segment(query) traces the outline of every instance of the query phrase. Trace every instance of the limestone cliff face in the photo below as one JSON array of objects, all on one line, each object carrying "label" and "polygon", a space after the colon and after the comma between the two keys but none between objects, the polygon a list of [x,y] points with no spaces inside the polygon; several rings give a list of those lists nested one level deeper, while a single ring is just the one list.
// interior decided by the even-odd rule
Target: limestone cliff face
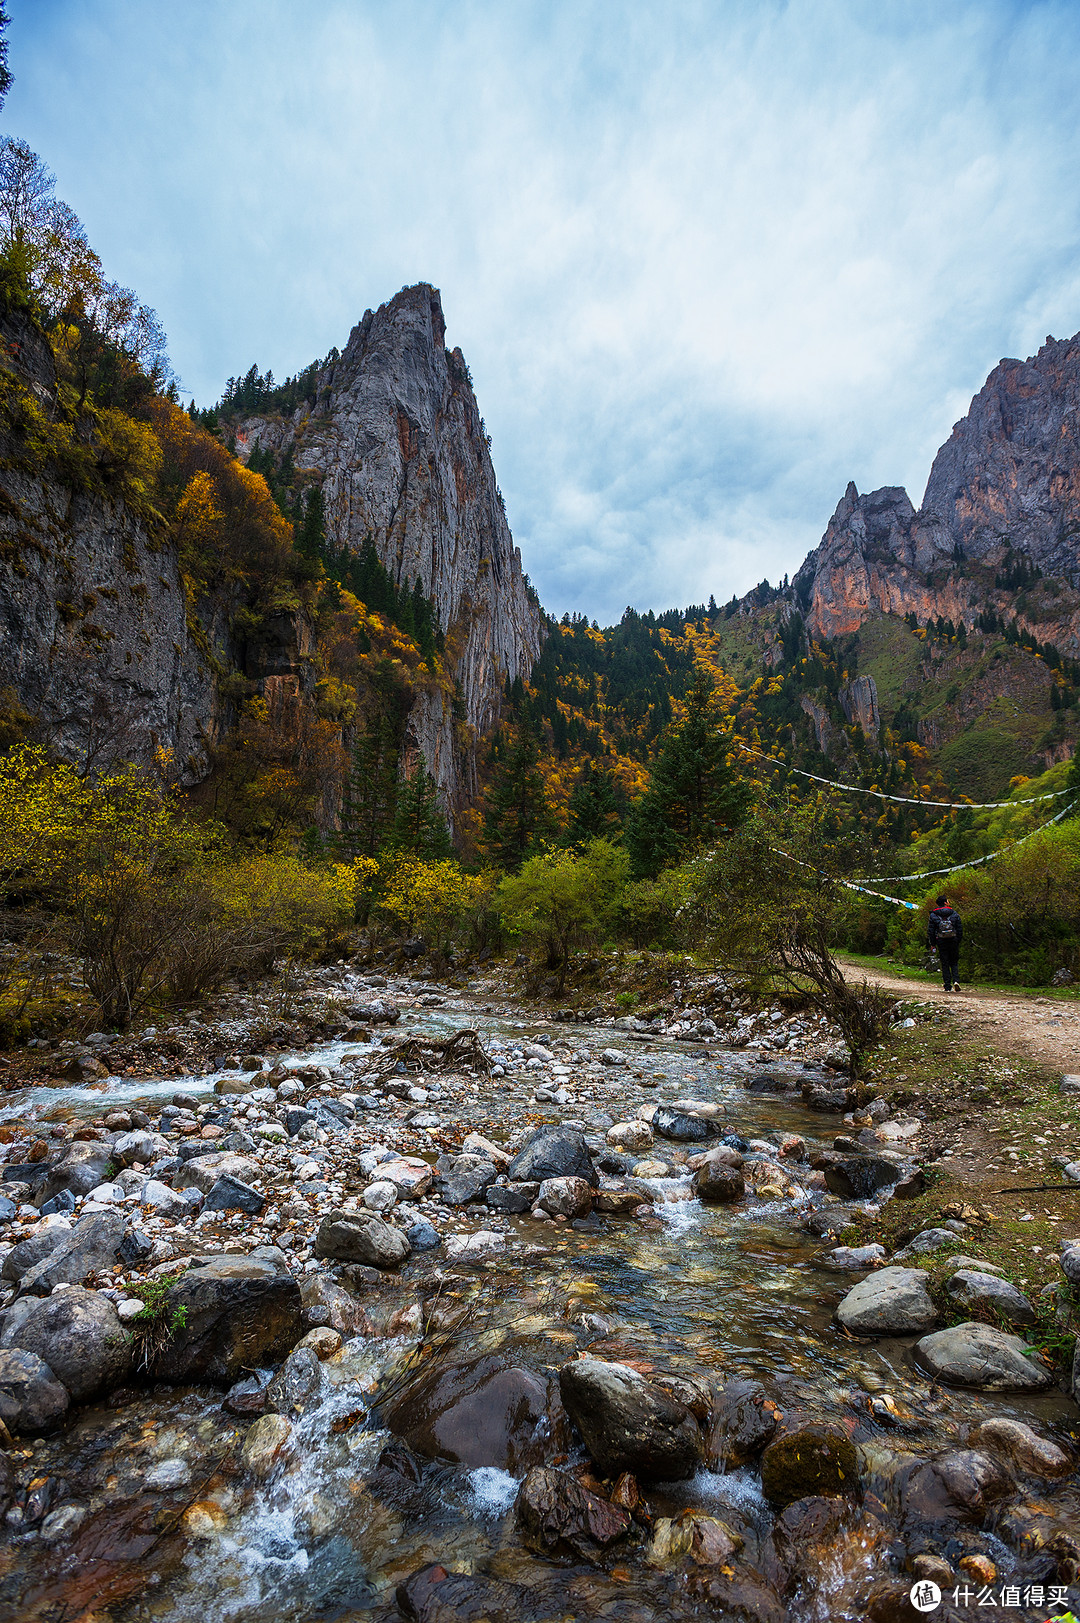
[{"label": "limestone cliff face", "polygon": [[[206,773],[206,743],[221,720],[210,656],[226,639],[225,604],[209,604],[197,637],[191,633],[175,549],[163,546],[121,502],[69,488],[52,469],[28,470],[22,450],[10,434],[0,434],[0,681],[38,721],[38,733],[66,759],[104,768],[121,759],[147,762],[158,748],[171,751],[183,781],[194,782]],[[4,322],[6,371],[31,387],[47,414],[55,405],[56,380],[49,346],[26,323]]]},{"label": "limestone cliff face", "polygon": [[[916,513],[904,489],[888,487],[863,495],[850,483],[828,526],[820,546],[807,559],[793,581],[813,635],[829,637],[851,634],[873,615],[915,613],[921,622],[936,616],[970,624],[988,606],[1074,657],[1080,652],[1080,393],[1080,335],[1067,341],[1049,340],[1033,359],[1001,361],[934,460],[922,508]],[[1019,555],[1049,578],[1022,592],[997,584],[1002,566]]]},{"label": "limestone cliff face", "polygon": [[[496,722],[505,681],[528,676],[542,644],[542,615],[527,585],[508,525],[468,370],[459,349],[446,349],[444,319],[438,290],[422,283],[404,290],[354,327],[343,355],[319,375],[316,408],[304,405],[288,418],[250,418],[241,424],[236,439],[242,455],[259,445],[280,454],[291,450],[297,470],[321,480],[329,542],[358,553],[369,538],[397,583],[416,583],[433,602],[461,697],[465,721],[475,738],[489,731]],[[408,723],[412,737],[452,804],[468,791],[474,752],[459,748],[449,707],[440,692],[419,697]]]}]

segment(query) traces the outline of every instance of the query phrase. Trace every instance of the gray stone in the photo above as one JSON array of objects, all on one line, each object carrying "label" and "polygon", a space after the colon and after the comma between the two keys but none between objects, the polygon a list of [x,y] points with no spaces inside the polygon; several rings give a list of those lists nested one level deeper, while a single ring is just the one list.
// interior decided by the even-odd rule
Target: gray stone
[{"label": "gray stone", "polygon": [[108,1170],[113,1163],[110,1146],[99,1142],[80,1142],[69,1145],[60,1161],[48,1169],[44,1185],[40,1192],[41,1201],[47,1201],[64,1191],[83,1196],[105,1180]]},{"label": "gray stone", "polygon": [[182,1192],[176,1191],[156,1178],[147,1179],[140,1198],[140,1204],[161,1216],[174,1219],[186,1216],[191,1209]]},{"label": "gray stone", "polygon": [[0,1418],[14,1436],[34,1436],[54,1429],[64,1417],[70,1404],[69,1394],[46,1363],[34,1353],[14,1348],[0,1350]]},{"label": "gray stone", "polygon": [[442,1239],[438,1231],[430,1222],[423,1218],[417,1218],[410,1223],[405,1232],[411,1251],[420,1252],[438,1249],[442,1243]]},{"label": "gray stone", "polygon": [[1037,1323],[1037,1315],[1028,1298],[1012,1284],[994,1274],[962,1268],[946,1282],[946,1290],[957,1305],[968,1310],[989,1309],[1005,1318],[1008,1323],[1018,1327],[1029,1327]]},{"label": "gray stone", "polygon": [[78,1221],[63,1243],[22,1274],[18,1288],[21,1295],[47,1296],[58,1283],[81,1285],[91,1273],[112,1269],[128,1220],[119,1209],[108,1209],[99,1213],[88,1214]]},{"label": "gray stone", "polygon": [[832,1269],[857,1271],[872,1268],[879,1262],[884,1260],[886,1253],[884,1246],[878,1243],[870,1243],[860,1247],[838,1246],[826,1253],[822,1260],[824,1264]]},{"label": "gray stone", "polygon": [[490,1209],[503,1212],[509,1215],[520,1215],[530,1210],[539,1192],[539,1184],[522,1184],[492,1185],[485,1192],[485,1202]]},{"label": "gray stone", "polygon": [[482,1198],[487,1190],[497,1179],[498,1171],[492,1162],[483,1157],[470,1155],[461,1155],[454,1158],[451,1170],[439,1178],[436,1185],[439,1196],[445,1204],[457,1207]]},{"label": "gray stone", "polygon": [[72,1232],[70,1223],[59,1222],[41,1226],[25,1239],[18,1242],[5,1259],[0,1274],[4,1279],[17,1282],[31,1268],[48,1256],[60,1246],[68,1242]]},{"label": "gray stone", "polygon": [[1069,1458],[1056,1444],[1038,1435],[1029,1425],[1011,1418],[995,1416],[981,1423],[971,1434],[972,1445],[1003,1457],[1020,1470],[1030,1475],[1051,1479],[1068,1476],[1073,1469]]},{"label": "gray stone", "polygon": [[955,1246],[956,1236],[951,1230],[942,1227],[924,1230],[917,1234],[902,1250],[895,1253],[894,1262],[912,1255],[932,1254],[945,1248]]},{"label": "gray stone", "polygon": [[541,1182],[547,1178],[566,1176],[581,1177],[594,1186],[598,1183],[598,1176],[593,1167],[583,1133],[578,1129],[559,1126],[546,1126],[535,1130],[507,1167],[506,1176],[510,1182]]},{"label": "gray stone", "polygon": [[615,1476],[624,1471],[651,1478],[678,1479],[692,1475],[701,1463],[703,1451],[701,1433],[690,1411],[628,1366],[585,1356],[560,1369],[560,1388],[564,1406],[580,1432],[590,1454],[604,1476]]},{"label": "gray stone", "polygon": [[109,1299],[94,1291],[76,1287],[56,1294],[36,1304],[15,1333],[11,1345],[38,1355],[52,1370],[75,1402],[84,1402],[98,1393],[116,1388],[130,1373],[132,1360],[131,1349],[115,1307]]},{"label": "gray stone", "polygon": [[290,1418],[297,1418],[319,1406],[325,1397],[326,1381],[319,1356],[313,1346],[296,1346],[286,1359],[266,1389],[266,1400],[269,1408]]},{"label": "gray stone", "polygon": [[120,1135],[112,1145],[111,1159],[120,1167],[129,1167],[137,1163],[148,1165],[160,1157],[171,1155],[171,1147],[163,1135],[145,1130],[135,1130]]},{"label": "gray stone", "polygon": [[291,1137],[295,1137],[306,1123],[316,1121],[315,1112],[302,1107],[296,1106],[285,1110],[284,1120],[287,1133]]},{"label": "gray stone", "polygon": [[968,1322],[924,1336],[915,1346],[914,1355],[917,1363],[937,1379],[949,1385],[966,1386],[981,1390],[1022,1391],[1044,1390],[1053,1383],[1052,1373],[1036,1356],[1026,1356],[1023,1341],[1018,1337],[983,1324]]},{"label": "gray stone", "polygon": [[1074,1286],[1080,1287],[1080,1239],[1072,1239],[1061,1242],[1060,1249],[1060,1258],[1061,1266],[1069,1283]]},{"label": "gray stone", "polygon": [[205,1197],[204,1210],[211,1211],[238,1210],[249,1215],[259,1216],[265,1208],[266,1200],[261,1193],[228,1173],[216,1180]]},{"label": "gray stone", "polygon": [[190,1268],[169,1290],[165,1306],[165,1322],[174,1324],[183,1308],[183,1321],[151,1360],[150,1371],[158,1379],[176,1382],[205,1380],[228,1386],[253,1369],[274,1364],[284,1357],[302,1334],[300,1289],[295,1280],[267,1249],[267,1254],[252,1253],[246,1257],[212,1257],[204,1266]]},{"label": "gray stone", "polygon": [[410,1253],[410,1244],[404,1233],[370,1212],[331,1211],[321,1222],[315,1241],[315,1255],[341,1261],[357,1262],[385,1270],[397,1268]]},{"label": "gray stone", "polygon": [[838,1155],[826,1165],[824,1174],[827,1188],[842,1199],[851,1200],[867,1199],[901,1179],[903,1169],[894,1162],[882,1156],[866,1155]]},{"label": "gray stone", "polygon": [[652,1124],[655,1133],[666,1139],[677,1142],[698,1142],[708,1139],[718,1129],[709,1121],[669,1105],[660,1105],[653,1115]]},{"label": "gray stone", "polygon": [[179,1190],[192,1186],[206,1196],[220,1177],[227,1176],[246,1182],[258,1175],[260,1170],[257,1161],[228,1151],[215,1151],[187,1159],[173,1177],[175,1187]]},{"label": "gray stone", "polygon": [[838,1306],[835,1316],[842,1327],[852,1333],[866,1335],[923,1334],[937,1322],[937,1315],[926,1288],[926,1276],[921,1270],[893,1267],[883,1268],[853,1286]]},{"label": "gray stone", "polygon": [[590,1183],[581,1177],[558,1177],[544,1180],[540,1185],[537,1202],[543,1210],[552,1215],[574,1218],[586,1215],[592,1208],[593,1191]]}]

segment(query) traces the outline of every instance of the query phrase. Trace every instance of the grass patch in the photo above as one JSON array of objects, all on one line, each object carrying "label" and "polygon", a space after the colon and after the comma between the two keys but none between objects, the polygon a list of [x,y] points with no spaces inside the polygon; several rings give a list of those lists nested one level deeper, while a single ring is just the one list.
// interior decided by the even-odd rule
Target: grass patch
[{"label": "grass patch", "polygon": [[159,1351],[187,1324],[187,1306],[170,1308],[168,1298],[171,1287],[183,1276],[177,1273],[145,1281],[129,1288],[129,1294],[142,1300],[143,1307],[140,1313],[129,1322],[136,1344],[136,1365],[145,1370]]}]

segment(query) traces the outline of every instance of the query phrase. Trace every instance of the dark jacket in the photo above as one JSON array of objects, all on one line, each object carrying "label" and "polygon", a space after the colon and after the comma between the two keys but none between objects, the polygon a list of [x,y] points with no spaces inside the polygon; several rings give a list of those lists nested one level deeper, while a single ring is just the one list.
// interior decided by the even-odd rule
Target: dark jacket
[{"label": "dark jacket", "polygon": [[959,945],[962,938],[962,922],[959,914],[951,907],[934,908],[929,914],[927,940],[930,948],[935,948],[939,936],[941,923],[948,919],[951,923],[955,934],[951,939],[955,945]]}]

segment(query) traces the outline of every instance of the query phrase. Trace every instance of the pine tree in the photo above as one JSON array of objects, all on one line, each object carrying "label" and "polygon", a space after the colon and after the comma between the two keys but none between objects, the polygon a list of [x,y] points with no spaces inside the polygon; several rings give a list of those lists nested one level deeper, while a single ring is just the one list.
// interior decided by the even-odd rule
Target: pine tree
[{"label": "pine tree", "polygon": [[326,534],[325,527],[325,512],[322,491],[320,485],[313,485],[307,492],[303,510],[303,516],[296,530],[296,549],[306,557],[321,557],[325,551]]},{"label": "pine tree", "polygon": [[342,811],[340,845],[347,856],[376,855],[393,826],[397,808],[398,786],[398,763],[411,696],[409,690],[401,684],[390,661],[384,658],[368,676],[376,698],[366,725],[355,747]]},{"label": "pine tree", "polygon": [[666,739],[645,795],[632,807],[624,829],[636,876],[652,877],[664,866],[681,860],[704,843],[718,839],[742,822],[749,805],[749,789],[733,772],[726,758],[730,742],[716,712],[712,677],[700,672],[686,696],[686,715]]},{"label": "pine tree", "polygon": [[625,809],[625,800],[618,792],[614,777],[610,770],[599,769],[589,763],[574,789],[569,800],[569,833],[572,844],[583,843],[596,838],[605,838],[617,842],[620,836],[622,815]]},{"label": "pine tree", "polygon": [[540,767],[540,741],[531,717],[521,714],[493,747],[494,773],[486,798],[483,843],[496,862],[509,871],[517,871],[527,854],[551,834],[553,827],[543,776]]},{"label": "pine tree", "polygon": [[437,785],[421,760],[414,772],[400,780],[397,787],[397,803],[392,829],[386,842],[396,849],[408,851],[429,860],[449,857],[454,853],[448,826],[439,804]]}]

